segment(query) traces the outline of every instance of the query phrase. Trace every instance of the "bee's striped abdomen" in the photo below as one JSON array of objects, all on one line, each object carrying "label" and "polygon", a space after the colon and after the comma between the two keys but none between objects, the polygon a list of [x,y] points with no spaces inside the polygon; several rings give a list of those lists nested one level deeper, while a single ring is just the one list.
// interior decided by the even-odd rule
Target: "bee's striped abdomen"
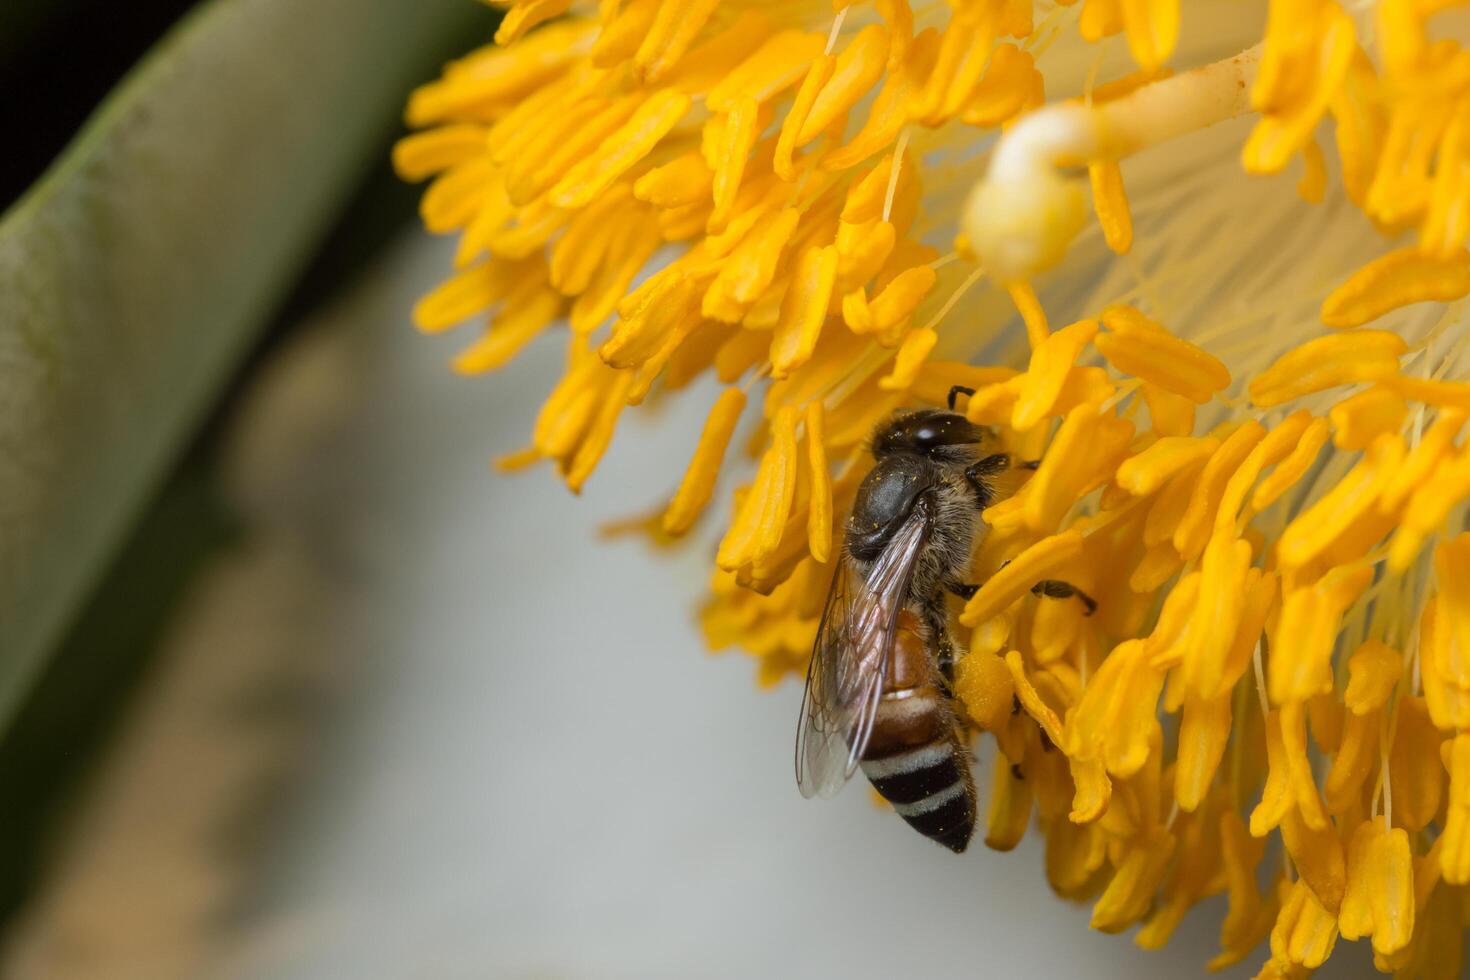
[{"label": "bee's striped abdomen", "polygon": [[896,635],[889,680],[877,710],[872,735],[862,759],[862,768],[876,789],[910,825],[924,835],[957,852],[964,851],[974,830],[976,811],[975,791],[969,765],[957,732],[948,698],[934,681],[927,651],[915,633],[901,629]]}]

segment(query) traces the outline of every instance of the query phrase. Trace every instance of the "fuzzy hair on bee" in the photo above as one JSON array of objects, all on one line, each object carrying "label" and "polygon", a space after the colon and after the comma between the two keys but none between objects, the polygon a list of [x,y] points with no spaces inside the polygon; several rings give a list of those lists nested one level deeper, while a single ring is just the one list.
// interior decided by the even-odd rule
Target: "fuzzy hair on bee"
[{"label": "fuzzy hair on bee", "polygon": [[944,592],[963,592],[974,545],[985,530],[979,512],[999,498],[998,477],[1010,468],[1010,458],[1000,451],[994,432],[953,413],[934,409],[896,412],[876,426],[868,445],[877,463],[858,490],[844,540],[845,557],[861,575],[867,575],[875,557],[921,496],[926,500],[931,527],[926,543],[915,564],[905,604],[919,611],[944,661],[951,655]]}]

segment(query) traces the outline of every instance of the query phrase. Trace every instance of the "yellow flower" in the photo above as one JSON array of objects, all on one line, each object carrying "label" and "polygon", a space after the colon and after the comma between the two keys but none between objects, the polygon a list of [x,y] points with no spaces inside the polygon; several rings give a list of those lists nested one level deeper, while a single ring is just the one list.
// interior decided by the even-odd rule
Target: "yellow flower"
[{"label": "yellow flower", "polygon": [[[566,369],[509,469],[549,459],[574,491],[591,477],[627,406],[673,400],[708,417],[659,519],[633,522],[674,538],[693,531],[736,469],[701,625],[712,646],[745,648],[765,685],[804,672],[875,423],[897,408],[942,404],[956,385],[974,391],[957,409],[992,431],[1001,452],[1040,464],[1007,475],[970,562],[976,592],[954,612],[957,700],[974,728],[997,742],[985,841],[1009,850],[1035,820],[1046,837],[1046,876],[1063,897],[1094,900],[1092,925],[1113,932],[1141,922],[1140,945],[1161,946],[1193,903],[1222,890],[1230,896],[1216,968],[1240,961],[1269,934],[1263,977],[1305,977],[1344,939],[1370,938],[1379,967],[1403,975],[1454,976],[1470,865],[1470,453],[1460,437],[1470,406],[1470,51],[1435,17],[1455,0],[1195,0],[962,0],[913,6],[906,0],[494,0],[506,12],[496,37],[413,94],[394,164],[407,180],[430,180],[421,211],[430,232],[458,234],[455,268],[413,313],[419,329],[436,333],[479,318],[483,328],[453,363],[466,374],[496,369],[565,319]],[[1043,578],[1070,581],[1099,601],[1095,615],[1032,593]],[[1261,892],[1256,868],[1268,853],[1285,865]]]}]

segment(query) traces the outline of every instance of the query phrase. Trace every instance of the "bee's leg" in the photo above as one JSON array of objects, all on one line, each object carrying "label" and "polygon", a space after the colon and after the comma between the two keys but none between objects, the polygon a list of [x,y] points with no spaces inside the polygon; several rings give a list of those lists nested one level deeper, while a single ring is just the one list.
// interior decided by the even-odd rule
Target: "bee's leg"
[{"label": "bee's leg", "polygon": [[1075,597],[1081,601],[1086,609],[1086,615],[1091,616],[1096,610],[1098,604],[1094,599],[1070,583],[1059,580],[1043,580],[1032,587],[1032,592],[1039,596],[1061,599]]},{"label": "bee's leg", "polygon": [[985,479],[1003,472],[1010,467],[1011,461],[1008,455],[1003,453],[990,455],[968,466],[964,472],[965,479],[976,493],[978,508],[982,510],[989,506],[994,495],[993,489]]},{"label": "bee's leg", "polygon": [[977,583],[966,583],[953,582],[945,584],[948,591],[962,599],[967,600],[973,597],[978,591],[981,586]]},{"label": "bee's leg", "polygon": [[950,412],[954,412],[958,395],[973,396],[975,393],[975,389],[967,386],[959,385],[953,385],[950,390],[947,397],[947,406]]},{"label": "bee's leg", "polygon": [[924,603],[922,611],[926,626],[933,640],[933,648],[940,673],[947,687],[952,687],[954,666],[954,650],[948,626],[948,616],[942,593],[937,591],[931,599]]},{"label": "bee's leg", "polygon": [[1019,465],[1019,469],[1034,471],[1038,469],[1041,464],[1041,460],[1031,460],[1027,461],[1024,461]]}]

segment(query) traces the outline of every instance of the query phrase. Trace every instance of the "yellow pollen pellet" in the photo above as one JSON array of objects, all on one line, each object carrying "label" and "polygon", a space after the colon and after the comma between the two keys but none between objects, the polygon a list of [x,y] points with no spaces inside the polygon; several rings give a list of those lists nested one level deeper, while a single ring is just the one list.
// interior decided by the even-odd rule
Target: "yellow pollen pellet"
[{"label": "yellow pollen pellet", "polygon": [[1376,385],[1337,404],[1330,410],[1329,415],[1334,428],[1333,442],[1340,450],[1354,451],[1366,449],[1381,435],[1398,432],[1408,412],[1407,404],[1399,394],[1387,385]]},{"label": "yellow pollen pellet", "polygon": [[773,378],[782,379],[811,358],[829,309],[836,282],[838,255],[834,245],[816,249],[808,249],[797,260],[790,287],[783,300],[771,343],[770,358]]},{"label": "yellow pollen pellet", "polygon": [[960,616],[963,625],[975,626],[997,615],[1026,593],[1037,583],[1053,575],[1082,555],[1083,535],[1075,530],[1069,530],[1043,539],[1026,549],[1008,564],[986,580],[974,596],[968,600]]},{"label": "yellow pollen pellet", "polygon": [[1407,343],[1396,333],[1374,330],[1359,330],[1323,336],[1307,342],[1282,355],[1267,369],[1250,382],[1249,393],[1253,402],[1260,407],[1270,407],[1313,393],[1342,385],[1381,380],[1396,375],[1400,369],[1398,359],[1407,349]]},{"label": "yellow pollen pellet", "polygon": [[1131,249],[1133,230],[1131,215],[1119,165],[1116,161],[1101,161],[1089,164],[1089,174],[1094,210],[1108,247],[1117,254],[1125,254]]},{"label": "yellow pollen pellet", "polygon": [[1013,700],[1015,693],[1014,681],[1004,660],[994,652],[972,650],[956,664],[955,691],[970,717],[983,731],[998,732],[1012,718]]},{"label": "yellow pollen pellet", "polygon": [[740,389],[731,387],[723,391],[710,411],[695,451],[681,483],[663,516],[662,525],[666,533],[680,535],[688,531],[711,498],[724,454],[746,403],[746,397]]},{"label": "yellow pollen pellet", "polygon": [[1228,387],[1231,377],[1224,364],[1196,346],[1172,336],[1129,308],[1113,308],[1103,313],[1103,324],[1111,331],[1100,335],[1093,341],[1098,350],[1115,368],[1200,404],[1207,402],[1218,392]]},{"label": "yellow pollen pellet", "polygon": [[1394,475],[1404,453],[1403,443],[1395,436],[1387,435],[1381,437],[1359,463],[1337,484],[1320,499],[1290,523],[1280,537],[1277,554],[1284,567],[1301,567],[1321,554],[1351,527],[1372,512],[1382,492]]},{"label": "yellow pollen pellet", "polygon": [[833,531],[833,499],[831,479],[824,443],[824,412],[822,402],[814,399],[806,408],[805,421],[808,454],[810,497],[808,516],[808,547],[813,558],[820,563],[826,563],[830,557]]},{"label": "yellow pollen pellet", "polygon": [[1426,301],[1450,302],[1470,294],[1470,253],[1462,248],[1448,257],[1429,256],[1412,247],[1397,250],[1372,261],[1356,272],[1324,300],[1321,312],[1322,322],[1328,326],[1341,328],[1359,326],[1403,306]]},{"label": "yellow pollen pellet", "polygon": [[728,112],[738,98],[745,96],[764,102],[795,84],[804,77],[812,61],[822,55],[827,40],[823,35],[793,30],[785,30],[772,36],[709,91],[705,103],[712,112]]},{"label": "yellow pollen pellet", "polygon": [[883,75],[889,52],[889,37],[887,29],[880,25],[870,24],[862,29],[837,58],[832,74],[816,98],[797,136],[797,146],[803,146],[817,138],[863,97],[866,93]]},{"label": "yellow pollen pellet", "polygon": [[1140,453],[1127,459],[1118,468],[1115,482],[1134,496],[1145,496],[1156,491],[1173,476],[1194,464],[1208,459],[1220,445],[1219,440],[1212,437],[1165,437],[1158,440]]},{"label": "yellow pollen pellet", "polygon": [[548,195],[550,202],[558,207],[572,208],[585,206],[651,152],[688,112],[691,104],[688,96],[672,90],[662,90],[652,94],[625,124],[601,143],[593,153],[572,167],[551,190]]},{"label": "yellow pollen pellet", "polygon": [[893,391],[905,391],[913,382],[928,356],[937,343],[938,337],[936,332],[929,327],[912,331],[904,339],[895,358],[892,372],[879,380],[879,387],[884,390]]},{"label": "yellow pollen pellet", "polygon": [[1033,349],[1027,371],[1022,375],[1011,422],[1013,428],[1022,431],[1030,429],[1050,413],[1077,358],[1098,332],[1097,321],[1084,320],[1063,328],[1049,335],[1041,345]]}]

